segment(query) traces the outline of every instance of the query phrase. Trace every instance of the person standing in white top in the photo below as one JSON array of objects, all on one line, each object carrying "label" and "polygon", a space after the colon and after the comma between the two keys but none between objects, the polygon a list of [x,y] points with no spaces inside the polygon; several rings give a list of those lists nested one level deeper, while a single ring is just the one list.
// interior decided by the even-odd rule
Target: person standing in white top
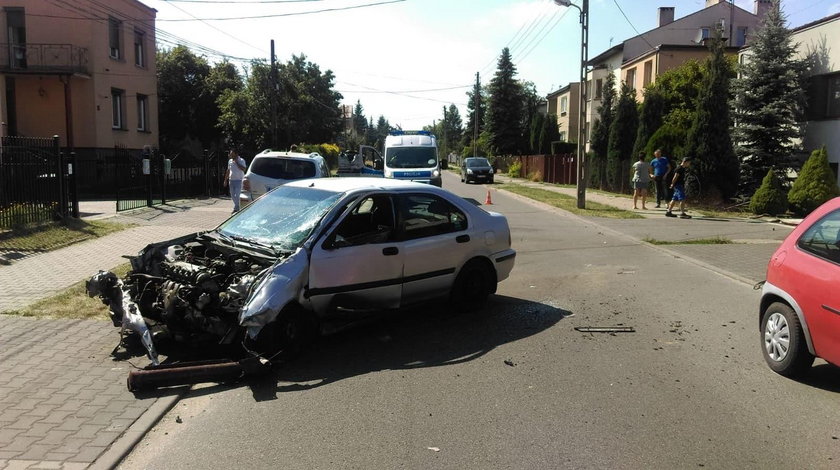
[{"label": "person standing in white top", "polygon": [[649,163],[645,161],[645,155],[643,151],[638,154],[638,161],[632,165],[633,173],[632,181],[634,190],[633,201],[633,208],[638,210],[637,203],[638,199],[641,198],[642,204],[642,209],[646,210],[646,200],[648,187],[650,180],[651,167]]},{"label": "person standing in white top", "polygon": [[229,151],[229,158],[228,165],[224,180],[224,186],[228,186],[230,195],[233,202],[233,213],[240,211],[240,198],[244,174],[247,169],[247,164],[245,160],[239,156],[237,150],[233,149]]}]

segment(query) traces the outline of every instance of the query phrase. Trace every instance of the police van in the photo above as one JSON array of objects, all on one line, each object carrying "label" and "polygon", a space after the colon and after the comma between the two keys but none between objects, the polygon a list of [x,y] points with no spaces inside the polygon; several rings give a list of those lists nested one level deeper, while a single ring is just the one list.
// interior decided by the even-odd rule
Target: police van
[{"label": "police van", "polygon": [[383,165],[384,177],[390,178],[420,182],[434,185],[440,187],[442,183],[441,176],[441,166],[438,156],[438,152],[435,135],[427,131],[412,131],[392,130],[386,138],[384,144]]}]

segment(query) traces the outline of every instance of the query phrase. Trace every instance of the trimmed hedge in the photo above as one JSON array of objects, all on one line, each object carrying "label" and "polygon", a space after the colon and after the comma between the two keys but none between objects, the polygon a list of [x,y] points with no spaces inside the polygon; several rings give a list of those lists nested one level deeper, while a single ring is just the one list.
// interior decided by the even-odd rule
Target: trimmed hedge
[{"label": "trimmed hedge", "polygon": [[798,215],[802,216],[806,215],[833,197],[840,195],[840,188],[838,188],[836,177],[833,173],[828,163],[826,148],[822,147],[818,150],[814,150],[809,158],[805,163],[798,177],[794,183],[788,195],[788,200],[791,210]]},{"label": "trimmed hedge", "polygon": [[783,185],[772,168],[764,178],[761,185],[751,198],[750,205],[750,211],[756,214],[766,214],[775,215],[785,213],[788,208],[788,202]]}]

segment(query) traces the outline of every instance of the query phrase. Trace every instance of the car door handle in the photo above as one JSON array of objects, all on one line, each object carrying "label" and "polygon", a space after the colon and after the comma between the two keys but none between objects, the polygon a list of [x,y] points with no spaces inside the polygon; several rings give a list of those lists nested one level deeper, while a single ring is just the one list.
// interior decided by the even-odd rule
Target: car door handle
[{"label": "car door handle", "polygon": [[388,256],[392,256],[396,255],[400,252],[399,251],[397,247],[387,247],[382,250],[383,255]]},{"label": "car door handle", "polygon": [[840,315],[840,310],[838,310],[826,305],[821,305],[823,309],[824,309],[835,314]]},{"label": "car door handle", "polygon": [[470,239],[469,235],[461,235],[457,237],[456,238],[456,242],[459,243],[465,243],[470,241]]}]

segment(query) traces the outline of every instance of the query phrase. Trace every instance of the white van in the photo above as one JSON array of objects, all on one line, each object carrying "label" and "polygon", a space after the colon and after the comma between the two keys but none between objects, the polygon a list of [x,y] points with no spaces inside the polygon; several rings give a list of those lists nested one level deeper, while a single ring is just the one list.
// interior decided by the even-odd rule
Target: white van
[{"label": "white van", "polygon": [[440,163],[437,152],[436,137],[429,131],[409,131],[393,130],[385,139],[383,164],[384,176],[390,178],[420,182],[434,185],[440,187],[442,184]]},{"label": "white van", "polygon": [[273,151],[267,149],[255,156],[244,176],[243,186],[241,199],[245,202],[253,201],[275,187],[282,185],[290,181],[301,179],[330,177],[330,173],[324,158],[316,152],[308,154],[302,153]]}]

